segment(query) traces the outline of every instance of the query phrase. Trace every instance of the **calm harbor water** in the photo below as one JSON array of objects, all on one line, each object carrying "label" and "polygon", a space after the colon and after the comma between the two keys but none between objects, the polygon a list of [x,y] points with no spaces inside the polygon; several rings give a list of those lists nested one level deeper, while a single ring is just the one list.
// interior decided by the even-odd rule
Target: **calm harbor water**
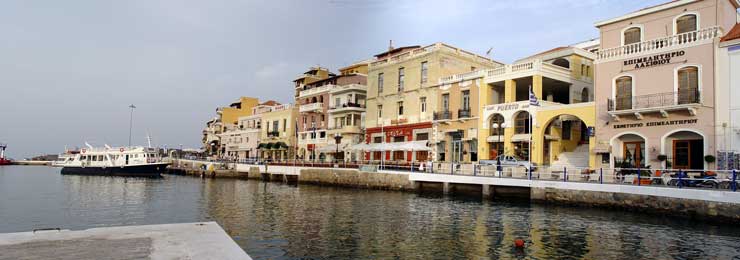
[{"label": "calm harbor water", "polygon": [[[57,168],[12,166],[0,168],[0,233],[27,231],[37,228],[85,229],[95,227],[205,221],[217,221],[247,253],[256,259],[740,259],[740,229],[738,223],[716,224],[698,223],[674,219],[669,216],[639,214],[617,211],[522,204],[396,192],[360,190],[302,185],[297,186],[241,180],[202,179],[180,176],[166,176],[162,179],[143,179],[60,175]],[[523,251],[512,247],[515,238],[527,240],[527,246]]]}]

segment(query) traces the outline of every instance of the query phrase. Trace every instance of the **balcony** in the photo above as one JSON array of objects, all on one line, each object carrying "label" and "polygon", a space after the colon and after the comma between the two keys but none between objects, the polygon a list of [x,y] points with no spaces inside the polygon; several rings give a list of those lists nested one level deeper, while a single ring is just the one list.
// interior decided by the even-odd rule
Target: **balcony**
[{"label": "balcony", "polygon": [[351,125],[346,125],[342,126],[336,127],[331,127],[327,130],[329,130],[328,134],[330,137],[335,133],[345,134],[346,133],[356,133],[358,134],[362,132],[360,127],[359,126]]},{"label": "balcony", "polygon": [[508,79],[513,79],[531,76],[537,74],[539,74],[549,78],[555,79],[566,82],[569,82],[571,77],[571,73],[570,69],[539,60],[533,60],[514,64],[510,64],[485,71],[485,79],[486,83],[490,83],[502,81]]},{"label": "balcony", "polygon": [[271,132],[267,132],[267,136],[270,137],[280,137],[280,132],[278,131],[269,131]]},{"label": "balcony", "polygon": [[717,26],[713,26],[695,31],[688,32],[655,39],[627,45],[604,49],[597,52],[597,62],[604,62],[612,60],[616,60],[634,56],[666,51],[686,47],[690,45],[697,45],[707,43],[712,43],[712,39],[722,36],[721,29]]},{"label": "balcony", "polygon": [[451,111],[444,111],[440,112],[434,112],[433,117],[434,120],[448,120],[452,119],[452,115]]},{"label": "balcony", "polygon": [[304,90],[300,91],[299,97],[302,98],[312,96],[326,92],[329,92],[332,88],[337,87],[334,85],[324,85],[326,86],[322,86]]},{"label": "balcony", "polygon": [[303,113],[306,112],[319,112],[323,111],[323,103],[319,102],[315,103],[313,103],[301,105],[299,109],[299,112]]},{"label": "balcony", "polygon": [[471,117],[471,110],[469,109],[459,109],[458,112],[458,119],[469,118]]},{"label": "balcony", "polygon": [[354,84],[347,84],[349,85],[336,86],[329,92],[332,94],[338,94],[348,92],[355,92],[362,93],[364,96],[367,91],[367,87],[366,85]]},{"label": "balcony", "polygon": [[642,113],[660,112],[663,117],[668,117],[668,111],[686,110],[692,115],[696,115],[696,109],[700,105],[701,99],[700,90],[689,90],[691,91],[672,92],[660,93],[613,99],[608,99],[607,108],[608,113],[618,122],[620,115],[635,115],[638,119],[642,119]]},{"label": "balcony", "polygon": [[366,105],[357,103],[348,102],[343,104],[332,107],[329,108],[329,113],[334,113],[351,111],[364,112],[365,110],[365,106]]}]

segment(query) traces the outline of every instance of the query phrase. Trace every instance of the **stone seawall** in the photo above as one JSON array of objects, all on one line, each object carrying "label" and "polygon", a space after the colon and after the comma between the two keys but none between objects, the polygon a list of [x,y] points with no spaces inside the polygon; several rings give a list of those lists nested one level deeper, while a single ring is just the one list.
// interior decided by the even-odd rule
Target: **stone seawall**
[{"label": "stone seawall", "polygon": [[330,185],[349,187],[377,189],[390,190],[413,191],[415,186],[409,179],[407,174],[377,173],[379,172],[364,172],[353,169],[339,169],[324,168],[320,169],[301,169],[299,179],[299,183]]},{"label": "stone seawall", "polygon": [[674,198],[636,194],[608,192],[573,190],[569,190],[553,188],[532,188],[531,193],[531,197],[532,201],[539,202],[554,203],[577,206],[596,207],[616,208],[653,213],[667,213],[676,216],[692,218],[700,217],[704,218],[736,221],[740,220],[740,205],[732,203],[690,199]]}]

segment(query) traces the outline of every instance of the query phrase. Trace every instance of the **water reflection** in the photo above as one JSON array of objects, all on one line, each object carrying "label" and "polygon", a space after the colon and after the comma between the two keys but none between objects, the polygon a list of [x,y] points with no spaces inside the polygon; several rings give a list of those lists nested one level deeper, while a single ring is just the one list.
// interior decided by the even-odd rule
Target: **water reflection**
[{"label": "water reflection", "polygon": [[[75,229],[106,226],[202,221],[215,220],[255,259],[620,259],[740,259],[736,245],[740,242],[740,230],[735,225],[719,226],[673,219],[667,215],[634,214],[629,212],[484,201],[466,198],[381,191],[373,191],[311,186],[294,186],[253,181],[203,179],[166,175],[164,179],[131,179],[83,176],[61,176],[56,169],[37,167],[3,167],[0,173],[0,232],[25,231],[42,227],[58,227]],[[522,250],[513,248],[514,239],[527,240],[527,247]]]}]

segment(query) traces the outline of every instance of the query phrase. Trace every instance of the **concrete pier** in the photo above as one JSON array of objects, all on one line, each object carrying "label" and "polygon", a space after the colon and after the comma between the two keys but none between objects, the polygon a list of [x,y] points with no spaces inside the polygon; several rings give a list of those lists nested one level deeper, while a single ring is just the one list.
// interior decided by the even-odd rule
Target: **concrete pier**
[{"label": "concrete pier", "polygon": [[251,259],[230,237],[216,222],[204,222],[202,223],[191,223],[116,227],[96,228],[76,231],[62,230],[39,230],[28,232],[0,234],[0,260],[35,259],[186,259]]}]

